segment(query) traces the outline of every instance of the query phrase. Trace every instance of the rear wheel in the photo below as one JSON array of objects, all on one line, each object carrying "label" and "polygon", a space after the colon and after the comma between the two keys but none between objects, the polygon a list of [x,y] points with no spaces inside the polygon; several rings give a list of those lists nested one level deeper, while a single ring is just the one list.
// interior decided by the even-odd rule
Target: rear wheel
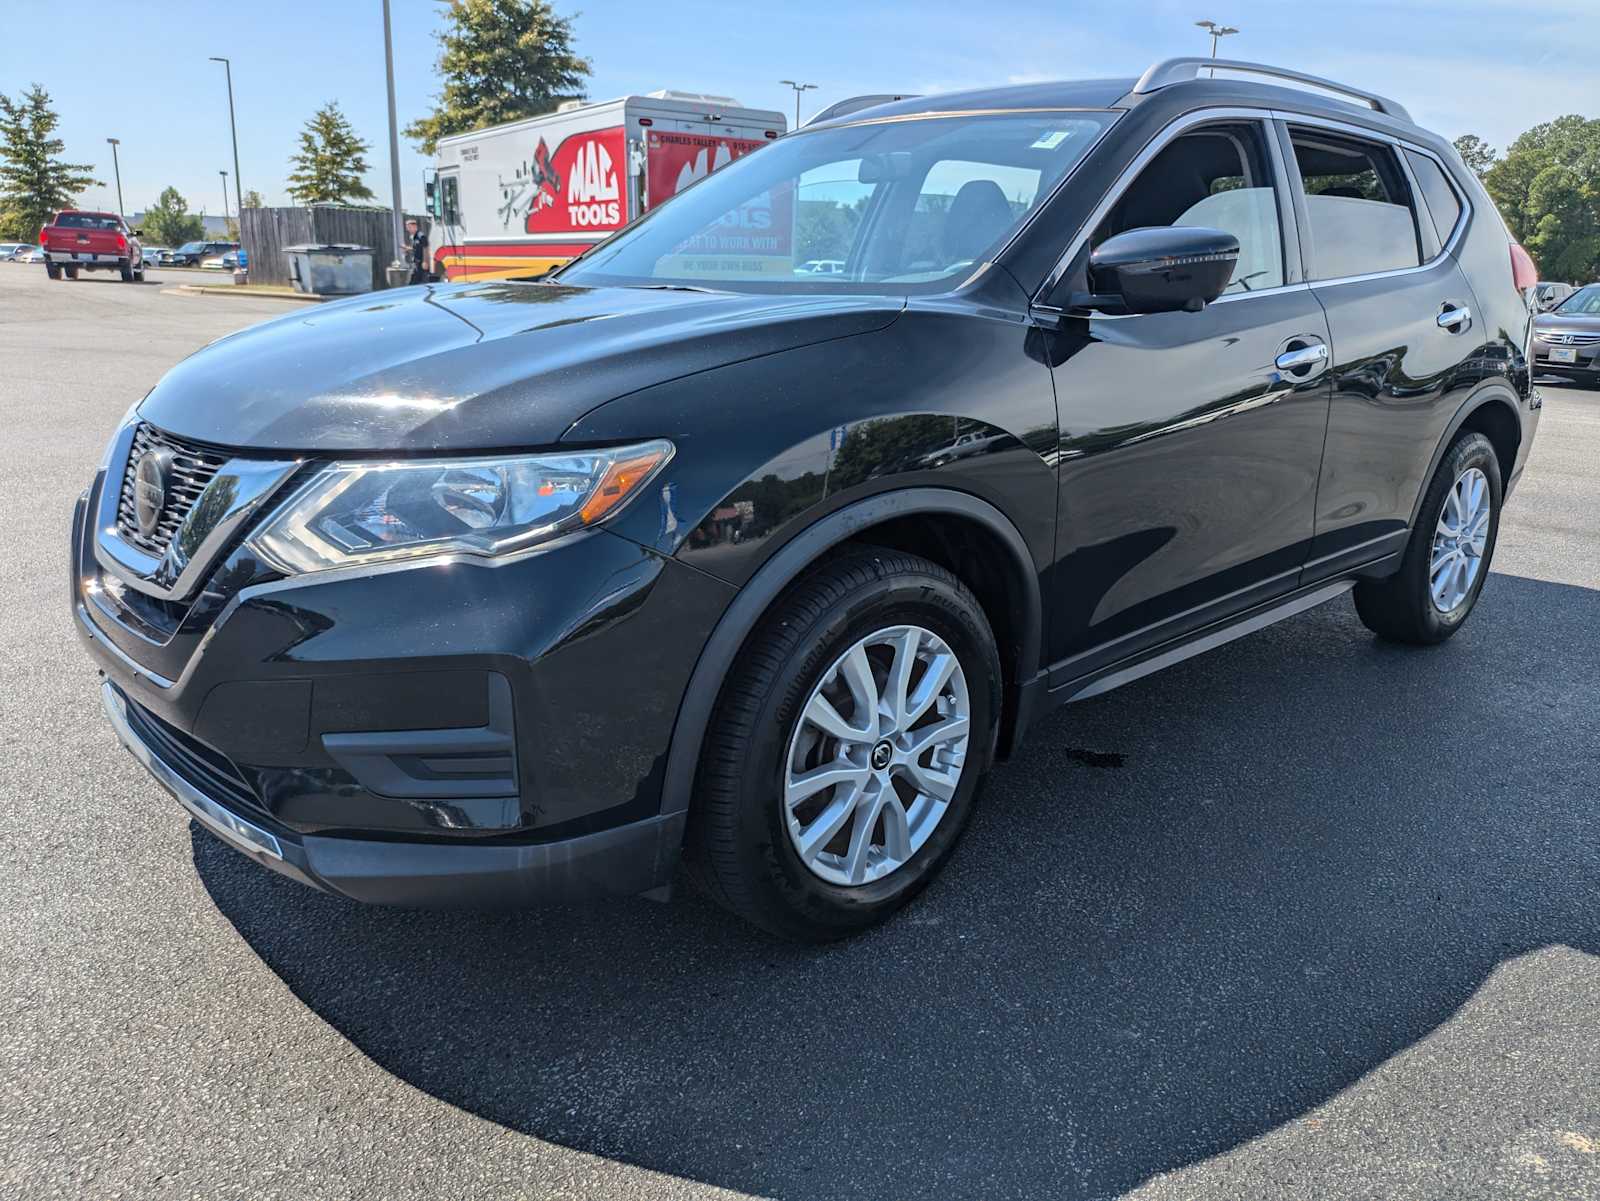
[{"label": "rear wheel", "polygon": [[779,601],[750,638],[723,690],[706,737],[688,843],[690,866],[717,901],[758,926],[785,937],[817,943],[843,937],[882,922],[920,892],[947,859],[972,812],[979,783],[991,759],[1000,704],[1000,664],[988,622],[971,592],[949,572],[926,560],[893,551],[861,550],[826,563]]},{"label": "rear wheel", "polygon": [[132,282],[134,278],[134,272],[130,260],[119,260],[119,271],[123,282]]},{"label": "rear wheel", "polygon": [[77,266],[68,265],[63,268],[65,272],[66,276],[69,280],[77,280],[79,276],[79,270]]},{"label": "rear wheel", "polygon": [[59,280],[62,276],[62,271],[59,265],[47,262],[46,267],[48,278],[52,280]]},{"label": "rear wheel", "polygon": [[1486,581],[1496,541],[1503,489],[1495,448],[1483,434],[1469,431],[1460,435],[1443,458],[1428,489],[1397,574],[1386,579],[1360,582],[1353,593],[1358,614],[1368,628],[1388,640],[1421,645],[1440,643],[1453,634],[1468,618]]}]

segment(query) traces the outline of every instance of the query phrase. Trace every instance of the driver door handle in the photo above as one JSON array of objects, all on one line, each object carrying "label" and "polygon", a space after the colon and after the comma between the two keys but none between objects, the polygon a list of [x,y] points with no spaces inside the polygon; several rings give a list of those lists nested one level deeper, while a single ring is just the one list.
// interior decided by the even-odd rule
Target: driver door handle
[{"label": "driver door handle", "polygon": [[1470,309],[1465,307],[1447,306],[1438,314],[1437,323],[1439,327],[1453,333],[1460,332],[1470,324],[1471,318]]}]

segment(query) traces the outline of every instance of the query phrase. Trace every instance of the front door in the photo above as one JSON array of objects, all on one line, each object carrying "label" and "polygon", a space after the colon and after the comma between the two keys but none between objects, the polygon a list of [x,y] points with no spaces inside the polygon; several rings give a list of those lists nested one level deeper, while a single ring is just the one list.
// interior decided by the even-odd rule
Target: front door
[{"label": "front door", "polygon": [[1242,252],[1227,292],[1203,311],[1119,317],[1063,313],[1050,354],[1060,423],[1057,561],[1051,583],[1053,684],[1061,684],[1293,590],[1309,550],[1328,407],[1325,375],[1328,329],[1321,304],[1298,279],[1298,250],[1278,152],[1263,121],[1233,120],[1187,129],[1167,143],[1110,207],[1078,257],[1081,264],[1094,244],[1126,229],[1166,224],[1220,228],[1238,236]]}]

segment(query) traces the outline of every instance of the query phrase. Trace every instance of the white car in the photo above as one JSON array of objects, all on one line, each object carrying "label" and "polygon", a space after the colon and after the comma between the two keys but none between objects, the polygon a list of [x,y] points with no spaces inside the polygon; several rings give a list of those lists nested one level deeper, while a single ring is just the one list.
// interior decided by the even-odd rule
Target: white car
[{"label": "white car", "polygon": [[15,257],[14,261],[26,263],[42,263],[48,261],[48,255],[42,248],[35,246],[25,248]]},{"label": "white car", "polygon": [[169,248],[158,246],[143,246],[142,251],[142,263],[146,268],[159,266],[161,253],[167,252]]},{"label": "white car", "polygon": [[0,262],[11,261],[22,252],[32,248],[29,244],[9,242],[0,242]]}]

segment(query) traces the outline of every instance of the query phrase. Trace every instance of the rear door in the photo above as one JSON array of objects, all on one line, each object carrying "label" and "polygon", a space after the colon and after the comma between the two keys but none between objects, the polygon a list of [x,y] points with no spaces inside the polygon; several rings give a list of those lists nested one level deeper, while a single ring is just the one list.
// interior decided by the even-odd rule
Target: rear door
[{"label": "rear door", "polygon": [[[1432,156],[1367,131],[1317,119],[1295,117],[1282,122],[1279,131],[1291,169],[1308,281],[1327,314],[1332,352],[1331,403],[1312,548],[1304,579],[1309,582],[1400,551],[1438,444],[1482,373],[1473,369],[1484,349],[1483,327],[1467,280],[1450,251],[1465,214],[1461,199],[1442,175],[1414,175]],[[1425,188],[1443,187],[1432,214],[1423,199]]]},{"label": "rear door", "polygon": [[1294,590],[1309,549],[1328,404],[1324,368],[1328,330],[1321,305],[1301,281],[1294,214],[1274,131],[1257,113],[1186,118],[1148,149],[1095,215],[1089,240],[1075,251],[1069,273],[1081,272],[1091,246],[1129,228],[1170,225],[1220,228],[1239,237],[1242,252],[1225,295],[1199,312],[1122,316],[1065,312],[1050,352],[1060,423],[1058,561],[1051,590],[1053,683],[1062,684]]}]

